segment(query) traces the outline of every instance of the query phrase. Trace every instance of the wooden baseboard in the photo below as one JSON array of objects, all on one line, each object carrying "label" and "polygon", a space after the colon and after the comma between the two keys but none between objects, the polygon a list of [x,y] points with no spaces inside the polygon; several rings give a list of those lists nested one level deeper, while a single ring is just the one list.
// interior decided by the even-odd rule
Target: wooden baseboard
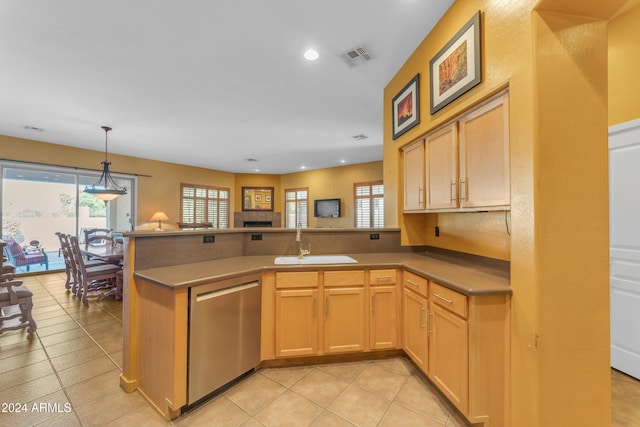
[{"label": "wooden baseboard", "polygon": [[340,363],[379,359],[402,356],[406,355],[402,349],[395,349],[393,350],[385,350],[334,355],[310,356],[289,358],[266,360],[261,362],[257,369],[276,367],[286,367],[328,363]]}]

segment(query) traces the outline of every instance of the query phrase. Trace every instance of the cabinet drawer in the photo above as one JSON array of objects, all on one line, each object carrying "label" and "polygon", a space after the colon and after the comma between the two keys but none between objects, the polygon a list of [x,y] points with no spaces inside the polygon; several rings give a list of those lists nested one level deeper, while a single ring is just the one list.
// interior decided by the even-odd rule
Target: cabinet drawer
[{"label": "cabinet drawer", "polygon": [[364,286],[364,270],[346,270],[344,271],[324,271],[324,287],[350,286]]},{"label": "cabinet drawer", "polygon": [[436,283],[431,282],[431,289],[429,298],[434,303],[466,319],[467,317],[467,297],[457,292]]},{"label": "cabinet drawer", "polygon": [[396,283],[396,269],[380,269],[376,270],[369,270],[369,282],[371,286],[380,285],[387,285]]},{"label": "cabinet drawer", "polygon": [[403,278],[403,282],[405,287],[412,290],[425,297],[428,297],[428,279],[425,278],[408,271],[404,271]]},{"label": "cabinet drawer", "polygon": [[276,272],[276,288],[283,288],[318,287],[318,271],[308,271],[306,272]]}]

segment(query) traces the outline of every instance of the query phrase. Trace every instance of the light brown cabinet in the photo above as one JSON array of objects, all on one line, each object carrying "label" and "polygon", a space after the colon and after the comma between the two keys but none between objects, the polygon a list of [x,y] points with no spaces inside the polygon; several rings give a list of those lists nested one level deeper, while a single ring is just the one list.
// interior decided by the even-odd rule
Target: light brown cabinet
[{"label": "light brown cabinet", "polygon": [[323,334],[324,350],[325,354],[363,351],[366,345],[365,332],[366,332],[365,299],[364,279],[365,275],[363,270],[353,270],[349,271],[324,271],[324,329]]},{"label": "light brown cabinet", "polygon": [[428,371],[428,302],[427,298],[428,286],[428,280],[409,271],[404,271],[403,276],[403,336],[404,350],[425,373]]},{"label": "light brown cabinet", "polygon": [[369,321],[369,347],[371,350],[394,349],[398,347],[398,292],[396,284],[397,271],[394,269],[387,269],[383,270],[371,270],[369,273],[369,294],[370,298]]},{"label": "light brown cabinet", "polygon": [[508,208],[510,204],[509,132],[509,117],[508,94],[504,93],[492,99],[466,114],[459,120],[460,168],[460,187],[459,196],[461,208]]},{"label": "light brown cabinet", "polygon": [[276,273],[275,286],[275,357],[287,357],[313,355],[318,354],[318,272],[282,272]]},{"label": "light brown cabinet", "polygon": [[468,366],[469,355],[468,340],[468,324],[466,318],[466,296],[445,288],[433,282],[430,284],[429,321],[429,362],[428,375],[444,394],[464,413],[468,413],[468,404],[469,398],[468,387],[469,383]]},{"label": "light brown cabinet", "polygon": [[404,176],[404,212],[417,212],[424,211],[425,207],[425,147],[424,140],[419,140],[403,148]]},{"label": "light brown cabinet", "polygon": [[[509,116],[508,93],[504,91],[429,134],[425,138],[410,144],[403,149],[404,171],[404,212],[472,211],[483,210],[501,210],[510,208],[509,130]],[[417,159],[421,151],[425,157],[422,162]]]}]

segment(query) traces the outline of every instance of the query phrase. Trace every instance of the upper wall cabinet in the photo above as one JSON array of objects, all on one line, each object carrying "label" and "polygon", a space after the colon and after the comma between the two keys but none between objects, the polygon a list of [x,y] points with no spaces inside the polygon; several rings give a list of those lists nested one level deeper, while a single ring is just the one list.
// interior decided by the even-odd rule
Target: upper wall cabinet
[{"label": "upper wall cabinet", "polygon": [[423,212],[425,209],[425,149],[424,140],[420,140],[414,142],[403,148],[404,174],[404,212]]},{"label": "upper wall cabinet", "polygon": [[[510,209],[510,197],[508,93],[504,92],[429,134],[424,140],[417,141],[404,148],[405,212],[501,210]],[[418,155],[420,146],[425,155],[422,163],[413,157]],[[416,189],[419,183],[423,183],[423,190]],[[422,204],[416,203],[422,200]]]},{"label": "upper wall cabinet", "polygon": [[479,208],[508,209],[510,205],[509,137],[509,117],[508,94],[504,93],[465,115],[459,120],[460,154],[460,188],[459,192],[460,208]]}]

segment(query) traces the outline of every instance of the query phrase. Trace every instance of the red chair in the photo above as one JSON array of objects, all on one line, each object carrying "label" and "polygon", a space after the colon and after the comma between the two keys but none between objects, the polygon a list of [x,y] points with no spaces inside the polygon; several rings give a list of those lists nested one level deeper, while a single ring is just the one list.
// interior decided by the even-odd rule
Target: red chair
[{"label": "red chair", "polygon": [[45,265],[45,270],[48,270],[48,258],[44,250],[40,248],[31,250],[24,250],[20,245],[20,244],[13,239],[6,239],[5,241],[6,245],[4,251],[10,263],[13,264],[16,268],[25,266],[27,271],[30,271],[30,266],[36,264]]}]

